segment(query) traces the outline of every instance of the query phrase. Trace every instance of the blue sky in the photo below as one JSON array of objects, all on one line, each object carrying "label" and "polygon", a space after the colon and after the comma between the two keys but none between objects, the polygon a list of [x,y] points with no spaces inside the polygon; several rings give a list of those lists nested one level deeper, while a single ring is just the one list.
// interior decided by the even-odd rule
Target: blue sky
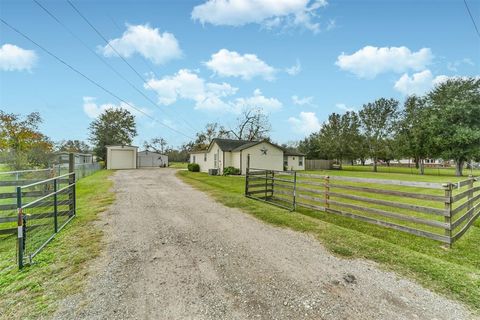
[{"label": "blue sky", "polygon": [[[137,145],[150,138],[162,135],[171,145],[178,145],[186,141],[209,122],[218,122],[232,128],[238,115],[245,108],[258,107],[268,113],[272,124],[272,138],[279,143],[301,139],[318,128],[330,113],[360,108],[363,104],[380,97],[392,97],[402,101],[408,93],[421,94],[448,77],[480,75],[480,40],[462,1],[352,1],[296,0],[106,1],[72,1],[75,7],[110,41],[108,46],[74,10],[66,1],[37,0],[53,14],[88,46],[145,95],[147,99],[119,77],[32,1],[2,1],[0,5],[0,17],[125,101],[148,114],[144,115],[135,110],[139,135],[134,141]],[[44,120],[42,131],[56,141],[63,139],[88,139],[88,124],[105,108],[122,105],[130,108],[70,70],[0,22],[0,110],[23,114],[39,110]],[[467,0],[470,9],[480,28],[480,1]],[[136,75],[117,54],[121,55],[141,76]]]}]

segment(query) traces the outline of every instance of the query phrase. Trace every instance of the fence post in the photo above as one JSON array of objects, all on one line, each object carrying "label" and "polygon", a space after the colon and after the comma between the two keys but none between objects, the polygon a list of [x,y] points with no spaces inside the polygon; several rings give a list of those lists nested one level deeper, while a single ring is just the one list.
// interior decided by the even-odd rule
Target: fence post
[{"label": "fence post", "polygon": [[73,183],[72,190],[73,198],[72,196],[73,206],[73,215],[76,215],[76,175],[77,174],[73,173]]},{"label": "fence post", "polygon": [[[473,207],[473,203],[471,200],[473,197],[473,192],[474,182],[475,180],[473,176],[471,175],[469,175],[469,180],[468,188],[470,191],[467,198],[468,203],[467,210],[468,211]],[[472,216],[473,212],[469,215],[469,219]]]},{"label": "fence post", "polygon": [[269,171],[265,170],[265,201],[267,201],[267,197],[268,185],[268,172]]},{"label": "fence post", "polygon": [[53,197],[54,203],[54,232],[57,233],[58,231],[58,217],[57,219],[58,214],[57,203],[58,205],[57,196],[57,192],[58,188],[57,183],[57,179],[54,179],[53,181],[54,193]]},{"label": "fence post", "polygon": [[17,205],[18,221],[17,225],[18,241],[18,261],[19,269],[23,268],[23,264],[24,244],[24,237],[23,222],[22,201],[22,195],[21,188],[19,185],[16,189],[17,199]]},{"label": "fence post", "polygon": [[325,194],[325,210],[326,212],[328,208],[329,210],[329,201],[330,197],[329,193],[330,189],[329,182],[329,176],[325,176],[324,178]]},{"label": "fence post", "polygon": [[449,237],[449,243],[446,245],[450,248],[451,248],[452,242],[451,218],[452,212],[452,185],[451,183],[447,183],[442,185],[444,189],[445,195],[445,208],[446,214],[444,218],[444,221],[449,227],[445,229],[445,235]]},{"label": "fence post", "polygon": [[274,195],[274,187],[275,177],[275,173],[276,172],[272,171],[272,175],[271,190],[271,196],[273,199]]},{"label": "fence post", "polygon": [[69,173],[71,173],[75,171],[75,157],[73,153],[69,153]]},{"label": "fence post", "polygon": [[245,196],[248,196],[248,190],[249,176],[250,160],[250,156],[248,153],[247,158],[246,174],[245,177]]},{"label": "fence post", "polygon": [[297,173],[298,172],[294,171],[294,175],[293,192],[293,211],[297,210],[296,209],[296,191],[297,177]]}]

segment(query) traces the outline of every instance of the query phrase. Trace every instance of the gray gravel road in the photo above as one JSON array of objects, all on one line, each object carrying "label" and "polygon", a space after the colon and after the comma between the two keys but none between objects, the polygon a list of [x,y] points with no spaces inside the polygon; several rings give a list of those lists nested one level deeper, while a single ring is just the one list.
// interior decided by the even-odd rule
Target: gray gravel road
[{"label": "gray gravel road", "polygon": [[92,275],[85,291],[64,301],[55,317],[59,319],[337,319],[472,319],[473,317],[464,306],[433,293],[410,281],[391,273],[380,270],[374,263],[362,260],[347,260],[336,257],[326,251],[318,241],[308,235],[268,225],[238,210],[226,207],[214,201],[205,194],[187,185],[175,177],[175,171],[168,169],[118,171],[113,178],[117,201],[103,217],[101,224],[106,230],[106,251],[91,266]]}]

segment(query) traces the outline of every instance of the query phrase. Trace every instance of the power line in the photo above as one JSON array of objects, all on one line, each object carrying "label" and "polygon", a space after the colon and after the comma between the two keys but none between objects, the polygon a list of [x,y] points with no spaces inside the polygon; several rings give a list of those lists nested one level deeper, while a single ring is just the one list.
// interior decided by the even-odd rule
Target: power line
[{"label": "power line", "polygon": [[[69,4],[80,17],[88,24],[101,39],[105,42],[107,46],[111,48],[117,55],[139,78],[144,83],[152,90],[155,91],[155,90],[143,76],[124,58],[110,43],[107,39],[79,10],[70,0],[66,0]],[[192,130],[196,131],[196,129],[194,128],[187,122],[181,118],[187,125],[191,127]]]},{"label": "power line", "polygon": [[168,128],[190,139],[194,139],[186,135],[181,132],[162,123],[142,110],[138,108],[121,98],[117,95],[94,80],[90,78],[86,75],[50,51],[16,28],[7,22],[2,18],[0,18],[0,21],[8,27],[29,41],[49,55],[85,79],[118,100],[124,103],[130,107],[163,126]]},{"label": "power line", "polygon": [[470,17],[475,29],[477,34],[479,37],[480,39],[480,33],[475,21],[468,5],[466,1],[467,0],[464,0],[464,3],[467,11]]},{"label": "power line", "polygon": [[[46,8],[37,0],[32,0],[42,9],[53,19],[72,35],[76,39],[89,51],[93,54],[104,64],[112,71],[118,76],[126,82],[136,91],[140,94],[152,104],[160,109],[160,111],[169,116],[163,108],[162,108],[143,92],[139,89],[130,81],[120,73],[110,64],[101,57],[98,53],[93,50],[79,37],[73,32],[57,17],[50,11]],[[166,125],[165,126],[171,129],[173,129]],[[194,131],[196,130],[192,128]]]}]

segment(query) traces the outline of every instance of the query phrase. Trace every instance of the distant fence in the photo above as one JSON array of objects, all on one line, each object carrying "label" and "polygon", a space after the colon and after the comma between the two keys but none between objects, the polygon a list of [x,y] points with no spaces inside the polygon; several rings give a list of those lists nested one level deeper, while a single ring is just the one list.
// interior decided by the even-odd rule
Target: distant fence
[{"label": "distant fence", "polygon": [[333,168],[334,161],[332,160],[321,160],[311,159],[307,159],[305,162],[305,169],[308,170],[328,170]]},{"label": "distant fence", "polygon": [[[450,246],[464,234],[480,215],[480,187],[478,179],[471,177],[466,180],[456,183],[438,183],[358,178],[338,176],[326,176],[301,173],[293,171],[280,171],[249,168],[246,175],[245,196],[270,203],[294,211],[298,206],[326,212],[386,227],[442,242]],[[380,200],[378,195],[383,195]]]}]

